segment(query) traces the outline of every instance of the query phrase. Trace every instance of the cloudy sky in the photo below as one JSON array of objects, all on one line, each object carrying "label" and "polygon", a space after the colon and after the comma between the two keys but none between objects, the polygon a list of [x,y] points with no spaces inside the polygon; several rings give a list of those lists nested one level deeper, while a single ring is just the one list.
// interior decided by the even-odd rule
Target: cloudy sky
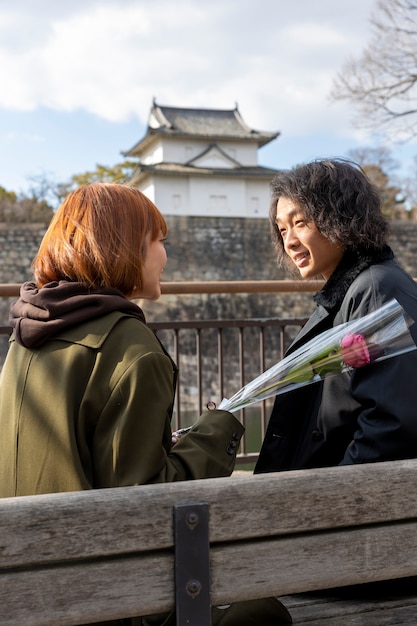
[{"label": "cloudy sky", "polygon": [[[344,3],[327,0],[139,0],[0,0],[0,186],[16,191],[26,191],[32,176],[46,175],[56,182],[66,181],[74,174],[94,169],[97,163],[110,166],[123,160],[121,152],[130,148],[143,136],[153,98],[164,105],[232,109],[236,102],[244,119],[253,129],[281,132],[279,138],[259,151],[259,164],[278,168],[291,166],[318,156],[344,156],[352,148],[371,144],[375,140],[354,129],[349,103],[330,103],[329,94],[333,79],[347,58],[359,54],[371,37],[369,19],[377,0],[350,0]],[[394,156],[403,158],[400,148],[394,146]]]}]

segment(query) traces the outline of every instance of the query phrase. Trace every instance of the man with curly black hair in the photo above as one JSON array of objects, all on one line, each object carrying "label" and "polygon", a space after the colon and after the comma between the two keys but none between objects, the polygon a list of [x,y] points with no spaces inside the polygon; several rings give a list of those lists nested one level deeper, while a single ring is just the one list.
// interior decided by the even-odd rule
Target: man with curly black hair
[{"label": "man with curly black hair", "polygon": [[[304,279],[321,278],[325,280],[324,286],[314,297],[316,309],[287,352],[292,352],[325,330],[367,314],[395,298],[413,320],[417,320],[417,284],[398,264],[388,243],[389,226],[381,211],[381,202],[378,191],[357,164],[343,159],[323,159],[280,172],[273,178],[270,217],[273,240],[279,264],[288,268]],[[276,398],[256,468],[255,473],[382,461],[417,457],[417,386],[414,381],[417,368],[417,351],[413,350],[407,354],[327,378],[320,382],[291,391]],[[417,325],[413,324],[410,329],[415,342],[417,338]]]}]

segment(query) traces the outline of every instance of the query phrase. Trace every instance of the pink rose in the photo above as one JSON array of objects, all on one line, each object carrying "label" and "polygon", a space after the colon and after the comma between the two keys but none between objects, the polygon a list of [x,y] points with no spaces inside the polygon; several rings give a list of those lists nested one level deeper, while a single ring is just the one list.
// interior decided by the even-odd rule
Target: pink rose
[{"label": "pink rose", "polygon": [[341,346],[341,352],[343,360],[349,367],[356,368],[361,367],[370,363],[371,359],[369,350],[363,335],[357,334],[348,334],[342,339]]}]

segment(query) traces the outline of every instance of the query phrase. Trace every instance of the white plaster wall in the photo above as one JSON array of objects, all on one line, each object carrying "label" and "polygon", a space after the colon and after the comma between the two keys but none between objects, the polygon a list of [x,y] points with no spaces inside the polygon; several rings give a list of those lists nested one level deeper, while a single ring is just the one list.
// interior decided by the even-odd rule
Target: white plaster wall
[{"label": "white plaster wall", "polygon": [[158,144],[153,147],[153,149],[146,153],[142,157],[142,162],[145,164],[152,164],[159,163],[163,161],[163,148],[162,144]]},{"label": "white plaster wall", "polygon": [[142,191],[153,203],[157,205],[156,197],[154,180],[152,179],[144,185],[140,187],[140,191]]},{"label": "white plaster wall", "polygon": [[256,181],[247,182],[244,178],[233,180],[217,177],[212,178],[198,177],[161,176],[156,179],[155,177],[141,190],[155,203],[164,215],[177,215],[229,217],[252,217],[264,219],[268,217],[270,195],[268,182]]},{"label": "white plaster wall", "polygon": [[270,198],[270,187],[269,182],[261,181],[248,181],[246,184],[246,208],[245,215],[248,217],[255,217],[268,218],[269,214]]},{"label": "white plaster wall", "polygon": [[154,186],[155,190],[155,203],[164,215],[190,215],[190,208],[188,179],[184,177],[164,176],[159,178]]},{"label": "white plaster wall", "polygon": [[[184,164],[196,157],[209,147],[212,142],[209,140],[180,140],[169,138],[162,138],[150,151],[142,154],[142,162],[146,164],[150,164],[162,162],[179,163]],[[250,166],[254,166],[258,165],[257,156],[257,145],[253,143],[219,141],[218,144],[229,156],[237,161],[242,165]]]},{"label": "white plaster wall", "polygon": [[245,216],[245,208],[246,204],[245,191],[245,181],[242,179],[231,180],[222,178],[211,178],[208,180],[202,177],[194,177],[190,179],[190,214],[195,215],[232,217],[241,217]]}]

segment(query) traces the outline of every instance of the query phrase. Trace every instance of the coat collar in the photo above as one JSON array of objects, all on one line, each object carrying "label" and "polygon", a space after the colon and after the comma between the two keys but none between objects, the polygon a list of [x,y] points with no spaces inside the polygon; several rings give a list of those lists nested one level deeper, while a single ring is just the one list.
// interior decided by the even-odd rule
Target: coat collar
[{"label": "coat collar", "polygon": [[325,308],[329,313],[335,309],[339,309],[344,298],[350,286],[360,273],[372,265],[395,258],[393,252],[388,245],[380,250],[364,253],[356,250],[348,249],[336,269],[321,290],[314,295],[315,302]]},{"label": "coat collar", "polygon": [[329,279],[320,291],[316,293],[313,297],[317,305],[315,311],[303,327],[290,347],[288,352],[292,352],[299,347],[300,344],[304,343],[314,336],[330,328],[346,294],[350,286],[360,273],[369,267],[374,264],[393,259],[394,257],[393,251],[387,245],[379,251],[374,251],[366,255],[360,252],[348,249],[339,264]]}]

